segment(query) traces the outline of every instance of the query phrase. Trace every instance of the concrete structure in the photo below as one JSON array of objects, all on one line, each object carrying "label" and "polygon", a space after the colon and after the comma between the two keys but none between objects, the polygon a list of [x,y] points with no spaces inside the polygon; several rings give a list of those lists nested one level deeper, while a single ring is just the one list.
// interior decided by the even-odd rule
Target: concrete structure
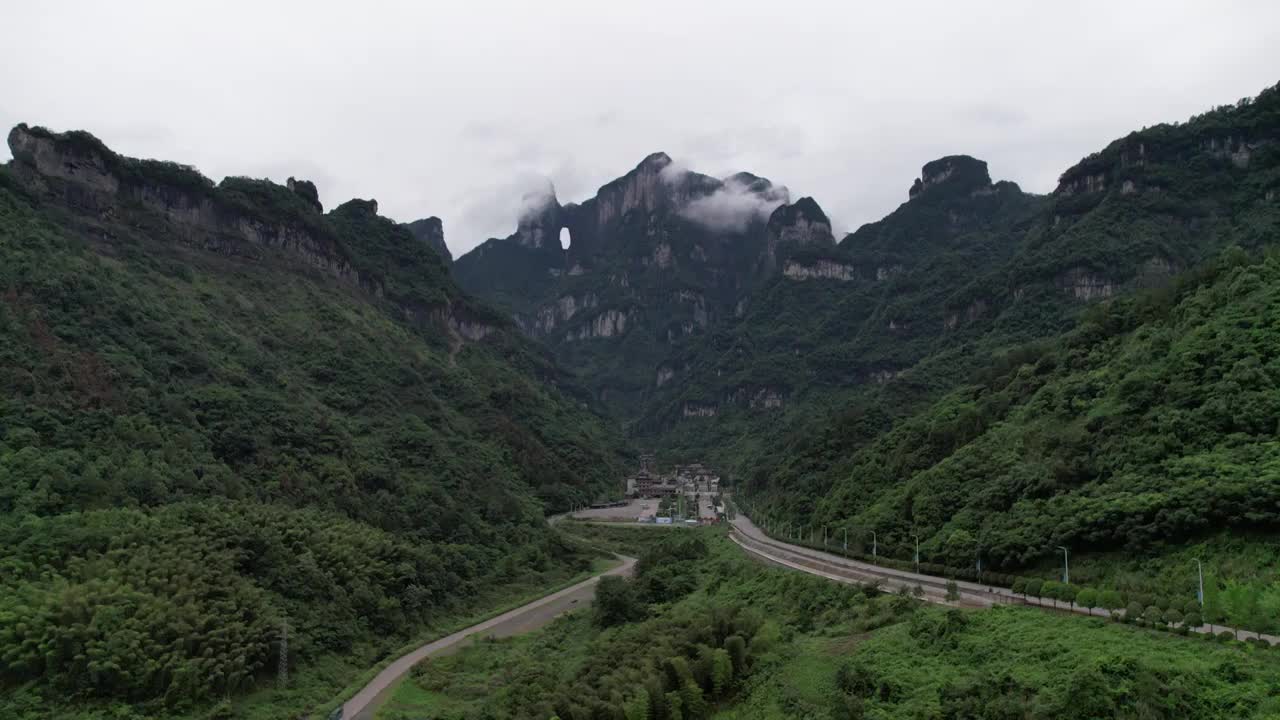
[{"label": "concrete structure", "polygon": [[645,454],[640,457],[640,467],[638,471],[626,478],[626,495],[632,498],[657,498],[680,497],[682,511],[672,511],[682,519],[708,524],[717,522],[724,512],[717,509],[714,500],[720,491],[720,478],[718,474],[700,463],[675,466],[669,474],[658,472],[654,455]]}]

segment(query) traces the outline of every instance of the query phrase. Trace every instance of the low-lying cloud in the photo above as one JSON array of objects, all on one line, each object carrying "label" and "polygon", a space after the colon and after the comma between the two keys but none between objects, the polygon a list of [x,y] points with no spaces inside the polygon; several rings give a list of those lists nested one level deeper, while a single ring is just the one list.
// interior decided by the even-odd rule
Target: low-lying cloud
[{"label": "low-lying cloud", "polygon": [[526,188],[521,196],[518,219],[523,221],[533,215],[539,213],[556,200],[556,196],[554,186],[550,179],[539,176],[525,177]]},{"label": "low-lying cloud", "polygon": [[766,221],[777,207],[789,201],[789,192],[785,186],[764,186],[748,184],[734,178],[728,178],[721,187],[710,194],[692,200],[680,210],[681,216],[715,232],[743,232],[753,223]]}]

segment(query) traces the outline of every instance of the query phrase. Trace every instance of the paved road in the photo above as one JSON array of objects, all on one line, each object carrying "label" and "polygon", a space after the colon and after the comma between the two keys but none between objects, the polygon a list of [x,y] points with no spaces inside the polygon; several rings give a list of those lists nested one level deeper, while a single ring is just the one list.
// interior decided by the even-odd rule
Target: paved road
[{"label": "paved road", "polygon": [[448,655],[462,648],[474,637],[507,637],[533,631],[548,624],[562,613],[590,604],[600,577],[607,575],[630,575],[636,562],[635,558],[617,556],[623,561],[621,565],[570,587],[548,595],[525,605],[422,646],[394,661],[353,697],[344,704],[342,718],[350,720],[372,720],[377,710],[390,697],[398,680],[419,662],[429,657]]},{"label": "paved road", "polygon": [[[738,513],[732,523],[734,540],[748,552],[783,565],[841,582],[881,581],[890,589],[920,586],[925,592],[925,599],[932,602],[945,603],[946,578],[883,567],[846,558],[842,556],[784,542],[769,537],[745,515]],[[1109,611],[1100,608],[1088,609],[1077,606],[1071,607],[1043,599],[1022,597],[1005,588],[958,580],[956,585],[961,597],[957,604],[972,606],[991,606],[997,604],[1019,604],[1064,612],[1109,617]],[[1274,644],[1280,643],[1280,637],[1241,630],[1238,635],[1242,639],[1260,637]],[[1204,633],[1235,632],[1232,628],[1214,625],[1206,625],[1191,631]]]}]

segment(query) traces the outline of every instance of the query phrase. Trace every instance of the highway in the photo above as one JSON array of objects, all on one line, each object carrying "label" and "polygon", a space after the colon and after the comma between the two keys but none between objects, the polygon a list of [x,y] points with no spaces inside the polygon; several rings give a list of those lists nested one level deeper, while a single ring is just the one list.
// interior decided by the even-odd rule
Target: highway
[{"label": "highway", "polygon": [[[999,604],[1027,605],[1053,611],[1074,613],[1109,618],[1110,611],[1100,608],[1089,609],[1064,604],[1041,598],[1027,598],[1013,593],[1010,589],[960,580],[955,580],[960,600],[952,602],[945,599],[946,578],[893,569],[846,558],[842,556],[770,538],[744,514],[739,513],[732,521],[731,539],[747,552],[771,562],[839,582],[852,583],[880,582],[889,590],[919,587],[924,591],[924,599],[934,603],[976,607],[988,607]],[[1241,629],[1239,636],[1241,640],[1259,637],[1273,644],[1280,643],[1280,637]],[[1191,631],[1202,633],[1236,632],[1232,628],[1216,625],[1204,625]]]}]

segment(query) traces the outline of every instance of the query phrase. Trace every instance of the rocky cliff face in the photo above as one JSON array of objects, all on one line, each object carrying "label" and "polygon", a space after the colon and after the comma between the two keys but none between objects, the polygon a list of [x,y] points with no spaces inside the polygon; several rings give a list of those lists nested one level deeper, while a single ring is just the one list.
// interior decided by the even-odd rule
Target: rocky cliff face
[{"label": "rocky cliff face", "polygon": [[[778,247],[834,246],[829,219],[810,197],[789,205],[789,190],[762,177],[744,171],[719,179],[682,168],[663,152],[649,154],[639,164],[583,201],[561,205],[552,188],[525,198],[515,232],[507,238],[490,240],[458,260],[454,267],[462,287],[506,306],[523,330],[549,343],[562,362],[599,378],[598,393],[616,398],[619,403],[633,403],[652,386],[659,367],[722,320],[733,318],[741,302],[755,288],[779,273],[772,258]],[[560,230],[569,229],[571,245],[561,248]]]},{"label": "rocky cliff face", "polygon": [[[55,133],[23,124],[12,129],[7,138],[13,158],[8,171],[38,197],[67,206],[109,238],[118,226],[151,227],[157,218],[163,225],[163,235],[202,249],[256,263],[275,258],[298,263],[395,305],[409,321],[440,321],[441,325],[474,340],[488,333],[476,326],[498,327],[503,321],[462,297],[441,266],[432,266],[417,249],[422,245],[407,230],[378,215],[376,200],[353,200],[325,215],[314,183],[290,178],[285,187],[263,180],[228,177],[216,186],[192,167],[169,162],[133,159],[116,154],[87,132]],[[393,284],[396,289],[388,293],[388,273],[417,274]],[[422,225],[443,242],[439,221]]]},{"label": "rocky cliff face", "polygon": [[915,180],[909,191],[909,198],[914,198],[926,193],[942,191],[950,195],[982,191],[991,186],[991,182],[986,163],[967,155],[955,155],[943,157],[925,164],[922,168],[920,177]]},{"label": "rocky cliff face", "polygon": [[417,220],[407,224],[406,227],[413,236],[430,247],[448,264],[452,264],[453,259],[444,239],[443,225],[440,218],[432,216],[428,218]]},{"label": "rocky cliff face", "polygon": [[[1239,175],[1256,168],[1259,162],[1270,165],[1280,143],[1280,129],[1272,119],[1280,104],[1280,86],[1272,86],[1253,98],[1217,108],[1183,123],[1158,125],[1134,132],[1113,142],[1101,151],[1088,156],[1061,174],[1054,196],[1063,197],[1101,195],[1112,189],[1124,194],[1165,191],[1170,186],[1170,180],[1165,171],[1174,167],[1185,167],[1190,163],[1200,163],[1203,174],[1232,173]],[[1072,204],[1072,211],[1089,205]]]}]

